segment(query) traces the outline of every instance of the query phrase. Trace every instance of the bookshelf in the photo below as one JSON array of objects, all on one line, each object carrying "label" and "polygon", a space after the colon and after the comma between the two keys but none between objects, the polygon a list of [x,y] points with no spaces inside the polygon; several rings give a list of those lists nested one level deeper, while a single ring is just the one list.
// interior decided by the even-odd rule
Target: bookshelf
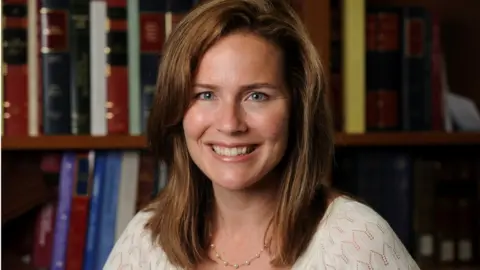
[{"label": "bookshelf", "polygon": [[[144,149],[147,145],[147,141],[145,136],[112,135],[110,136],[67,136],[49,136],[27,137],[2,137],[2,151],[21,151],[44,150],[63,150],[116,149],[120,150],[139,149]],[[342,147],[400,146],[480,146],[480,133],[454,133],[432,132],[400,132],[396,133],[380,133],[352,134],[338,133],[335,135],[336,147]]]},{"label": "bookshelf", "polygon": [[480,52],[478,48],[480,45],[480,41],[477,37],[480,30],[480,1],[474,0],[449,1],[447,0],[366,0],[366,3],[373,4],[400,6],[421,6],[426,7],[438,13],[441,24],[441,41],[447,67],[447,75],[452,91],[470,98],[474,100],[477,106],[480,107],[480,91],[478,91],[480,84],[480,76],[478,76],[480,68]]},{"label": "bookshelf", "polygon": [[[480,54],[477,49],[480,45],[476,34],[480,29],[480,18],[478,14],[480,7],[480,1],[474,0],[449,1],[444,0],[365,0],[365,4],[378,4],[400,6],[411,5],[426,6],[440,13],[444,37],[442,41],[448,66],[447,70],[452,89],[461,94],[471,98],[480,106],[480,78],[477,74],[480,69]],[[95,149],[117,149],[124,150],[145,148],[147,143],[145,137],[141,136],[119,135],[112,135],[101,137],[65,135],[65,136],[21,137],[2,137],[1,151],[40,150]],[[336,143],[337,147],[372,146],[411,146],[434,145],[480,145],[480,133],[446,133],[425,131],[425,132],[368,133],[356,135],[346,134],[340,132],[336,134]],[[325,63],[326,76],[330,79],[330,70],[325,59],[329,59],[331,54],[331,0],[288,0],[294,7],[302,19],[314,44]]]},{"label": "bookshelf", "polygon": [[[125,135],[92,136],[86,135],[79,136],[69,135],[26,137],[1,137],[1,150],[5,155],[2,164],[5,168],[17,166],[16,170],[6,171],[3,196],[5,203],[11,207],[2,214],[2,223],[14,228],[17,221],[21,224],[34,223],[23,221],[29,212],[51,199],[51,191],[46,187],[42,179],[36,177],[42,174],[38,165],[42,154],[49,152],[97,150],[139,150],[148,148],[146,136],[133,136]],[[403,6],[408,5],[426,6],[439,12],[442,24],[442,44],[446,58],[448,79],[454,92],[472,98],[480,108],[480,76],[478,76],[480,69],[480,41],[477,34],[480,30],[480,0],[460,0],[456,1],[440,0],[364,0],[368,4],[379,4]],[[432,131],[416,132],[391,132],[356,134],[349,134],[338,131],[335,135],[335,144],[337,149],[354,152],[358,149],[368,152],[374,148],[387,150],[408,147],[415,155],[438,156],[443,159],[454,160],[461,156],[465,157],[476,156],[480,146],[480,132],[472,133],[449,133]],[[332,36],[331,13],[331,0],[289,0],[294,4],[302,19],[319,54],[324,61],[325,72],[328,81],[332,81],[331,70],[328,64],[332,51],[330,40]],[[456,266],[448,267],[432,266],[425,269],[479,269],[473,266]],[[22,227],[17,234],[2,229],[2,233],[22,236],[27,229]],[[31,171],[29,177],[17,176],[18,171]],[[28,169],[25,164],[30,164]],[[328,89],[330,96],[332,91]]]}]

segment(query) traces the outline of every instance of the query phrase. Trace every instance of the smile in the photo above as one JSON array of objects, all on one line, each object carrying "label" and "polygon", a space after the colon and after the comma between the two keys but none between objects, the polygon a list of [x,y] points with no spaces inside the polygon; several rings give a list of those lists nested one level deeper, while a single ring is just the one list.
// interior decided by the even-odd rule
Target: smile
[{"label": "smile", "polygon": [[233,157],[245,155],[249,154],[255,150],[255,146],[251,146],[233,147],[224,147],[216,145],[212,145],[212,150],[217,154],[223,156],[229,157]]}]

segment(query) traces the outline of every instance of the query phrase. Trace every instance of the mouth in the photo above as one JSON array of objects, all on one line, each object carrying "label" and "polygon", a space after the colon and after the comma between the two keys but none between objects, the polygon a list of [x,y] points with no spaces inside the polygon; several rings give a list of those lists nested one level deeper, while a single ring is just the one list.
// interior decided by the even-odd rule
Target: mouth
[{"label": "mouth", "polygon": [[255,150],[257,146],[255,145],[244,146],[238,147],[226,147],[215,145],[211,145],[212,150],[217,154],[221,156],[230,157],[244,156],[249,154],[253,152]]}]

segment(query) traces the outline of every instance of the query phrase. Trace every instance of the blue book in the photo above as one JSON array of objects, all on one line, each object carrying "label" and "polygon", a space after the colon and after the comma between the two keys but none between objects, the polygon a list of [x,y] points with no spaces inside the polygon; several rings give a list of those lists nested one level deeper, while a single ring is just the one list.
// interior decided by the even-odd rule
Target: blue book
[{"label": "blue book", "polygon": [[54,234],[54,239],[52,253],[51,270],[61,270],[65,269],[65,264],[66,252],[68,237],[70,214],[73,193],[74,173],[74,169],[76,158],[75,153],[68,152],[63,155],[61,164],[60,175],[58,208],[57,209]]},{"label": "blue book", "polygon": [[99,151],[95,153],[94,171],[93,182],[93,187],[92,194],[90,200],[89,218],[88,220],[87,237],[85,249],[85,254],[83,266],[83,270],[92,270],[96,264],[96,258],[98,245],[99,231],[99,220],[101,212],[102,195],[104,186],[106,169],[106,152]]},{"label": "blue book", "polygon": [[40,8],[48,10],[48,12],[40,12],[41,29],[57,29],[54,36],[43,31],[40,39],[42,68],[41,69],[43,97],[43,126],[45,135],[71,134],[71,105],[70,80],[71,76],[70,71],[71,58],[69,44],[69,29],[68,22],[70,5],[70,1],[66,0],[40,0]]},{"label": "blue book", "polygon": [[111,251],[115,243],[115,235],[116,219],[118,200],[118,195],[120,183],[122,158],[122,152],[118,151],[109,151],[107,155],[105,179],[105,188],[103,189],[102,204],[99,230],[101,237],[99,237],[98,250],[97,252],[98,256],[96,266],[94,269],[101,270],[106,262]]}]

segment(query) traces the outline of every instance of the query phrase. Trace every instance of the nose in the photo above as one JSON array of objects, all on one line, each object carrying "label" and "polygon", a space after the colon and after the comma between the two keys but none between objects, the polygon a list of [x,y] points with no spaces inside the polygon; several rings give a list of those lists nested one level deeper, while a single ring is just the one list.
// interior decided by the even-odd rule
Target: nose
[{"label": "nose", "polygon": [[241,106],[233,102],[225,102],[220,106],[220,110],[217,113],[217,119],[216,123],[218,131],[229,135],[238,134],[247,131],[247,126],[245,122],[244,116],[245,112],[242,110]]}]

